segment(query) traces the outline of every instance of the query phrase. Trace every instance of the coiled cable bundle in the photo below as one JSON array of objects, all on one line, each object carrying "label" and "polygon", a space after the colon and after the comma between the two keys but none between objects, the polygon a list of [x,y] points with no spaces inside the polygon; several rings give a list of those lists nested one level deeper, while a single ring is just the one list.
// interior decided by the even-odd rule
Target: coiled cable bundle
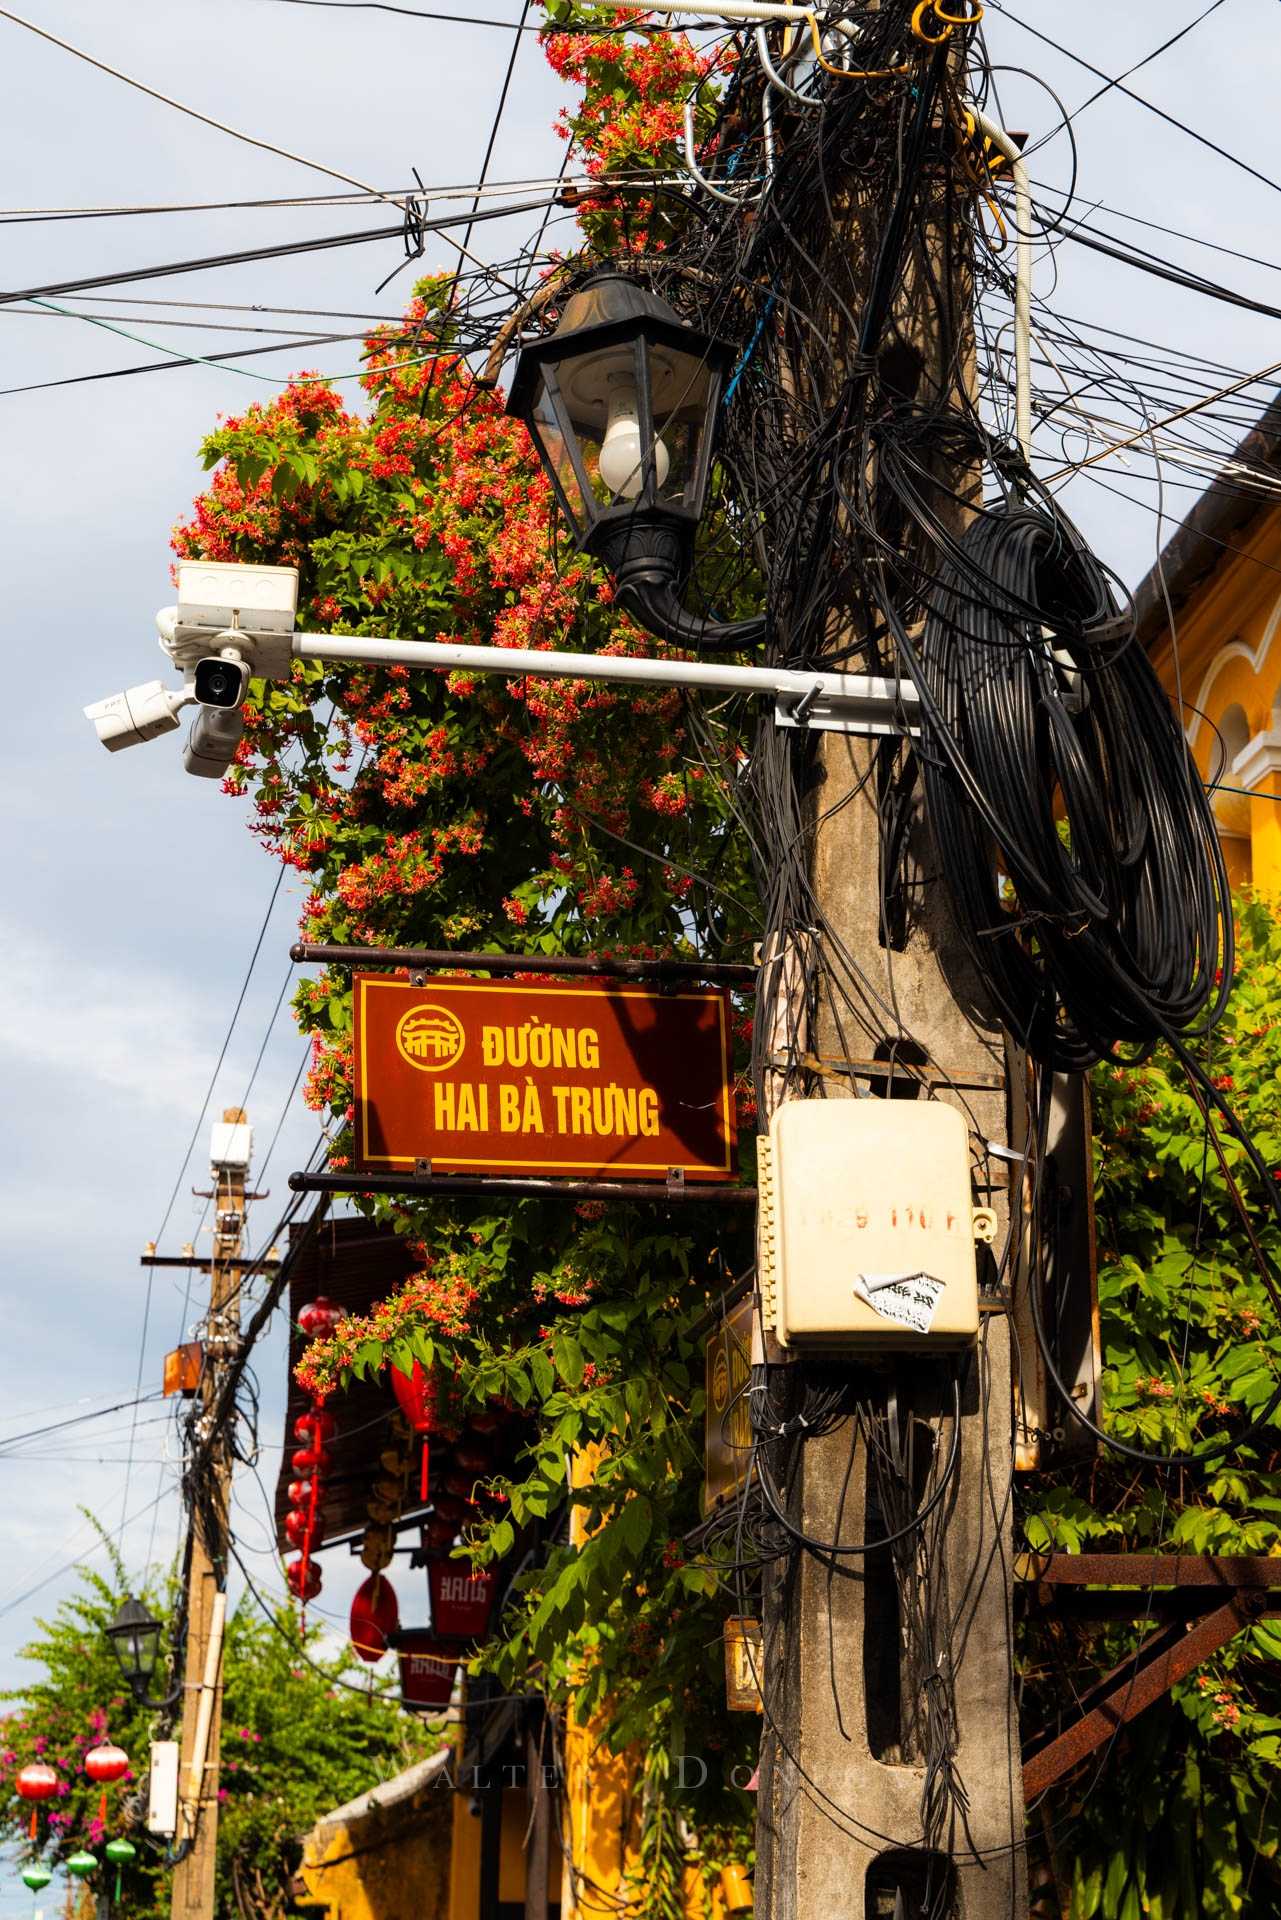
[{"label": "coiled cable bundle", "polygon": [[905,668],[920,689],[925,800],[944,878],[965,942],[1001,1020],[1038,1060],[1052,1069],[1083,1070],[1121,1042],[1144,1049],[1197,1023],[1210,1027],[1223,1011],[1233,974],[1232,924],[1226,870],[1208,801],[1167,696],[1113,594],[1108,575],[1063,515],[1024,501],[982,511],[950,547],[936,577],[918,650],[900,623],[892,621]]}]

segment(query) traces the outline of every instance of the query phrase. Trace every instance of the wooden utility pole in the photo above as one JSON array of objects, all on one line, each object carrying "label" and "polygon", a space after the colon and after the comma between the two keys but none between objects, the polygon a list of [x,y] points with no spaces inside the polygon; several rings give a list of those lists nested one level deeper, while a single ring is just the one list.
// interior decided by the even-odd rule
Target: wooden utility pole
[{"label": "wooden utility pole", "polygon": [[[232,1472],[230,1429],[225,1425],[222,1433],[213,1436],[203,1485],[195,1489],[191,1516],[192,1546],[188,1580],[188,1612],[179,1780],[178,1845],[188,1847],[173,1873],[171,1920],[211,1920],[214,1912],[222,1701],[222,1656],[228,1547],[228,1517]],[[211,1156],[214,1214],[210,1302],[203,1342],[205,1355],[200,1390],[201,1415],[196,1424],[197,1445],[211,1438],[213,1413],[227,1369],[239,1344],[241,1255],[244,1229],[250,1134],[244,1110],[231,1107],[214,1129]]]},{"label": "wooden utility pole", "polygon": [[[891,1550],[832,1560],[799,1549],[767,1576],[763,1601],[766,1726],[760,1775],[756,1912],[765,1920],[813,1920],[838,1913],[862,1920],[1027,1920],[1023,1793],[1012,1665],[1012,1338],[1007,1316],[991,1291],[977,1345],[962,1367],[959,1462],[932,1522]],[[775,988],[761,1015],[786,1043],[774,1094],[812,1092],[801,1063],[818,1063],[827,1097],[941,1098],[962,1112],[969,1130],[975,1202],[997,1210],[1001,1246],[1009,1216],[1010,1165],[988,1149],[1009,1142],[1009,1050],[953,924],[917,781],[904,836],[890,847],[879,803],[894,771],[875,742],[824,732],[796,780],[804,791],[813,920],[774,929]],[[848,315],[863,316],[885,240],[874,209],[851,180],[843,203],[836,183],[827,276],[839,292],[822,331],[833,347],[833,409],[843,380],[866,377],[927,414],[949,410],[959,423],[976,396],[971,276],[940,94],[926,167],[895,269],[895,291],[868,375],[869,342],[850,337]],[[816,1542],[864,1543],[887,1532],[874,1463],[848,1419],[821,1437],[790,1441],[791,1524]],[[859,1387],[892,1451],[912,1440],[923,1473],[905,1495],[915,1509],[938,1483],[954,1439],[947,1366],[923,1352],[888,1361],[874,1385]],[[939,462],[930,506],[955,534],[979,488],[974,472]],[[881,499],[873,466],[866,493],[887,545],[909,537]],[[828,632],[837,645],[858,635],[855,607],[832,604]],[[825,929],[832,991],[815,989]],[[804,1359],[792,1369],[796,1405],[812,1367]],[[810,313],[821,276],[815,273],[799,302]],[[892,147],[898,119],[884,120]]]}]

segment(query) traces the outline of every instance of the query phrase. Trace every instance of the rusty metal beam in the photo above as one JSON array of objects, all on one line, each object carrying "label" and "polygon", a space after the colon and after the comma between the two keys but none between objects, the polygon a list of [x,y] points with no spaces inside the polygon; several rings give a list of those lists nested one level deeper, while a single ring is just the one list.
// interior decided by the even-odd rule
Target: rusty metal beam
[{"label": "rusty metal beam", "polygon": [[1030,1800],[1046,1790],[1229,1641],[1260,1615],[1263,1600],[1257,1591],[1235,1595],[1197,1625],[1185,1631],[1180,1621],[1170,1624],[1141,1645],[1137,1652],[1105,1678],[1086,1697],[1083,1715],[1060,1734],[1037,1747],[1025,1760],[1023,1775],[1025,1796]]},{"label": "rusty metal beam", "polygon": [[1229,1556],[1146,1554],[1023,1554],[1017,1557],[1016,1579],[1050,1585],[1149,1588],[1216,1587],[1228,1590],[1281,1588],[1281,1556]]},{"label": "rusty metal beam", "polygon": [[[1176,1620],[1190,1621],[1207,1613],[1223,1602],[1223,1592],[1215,1586],[1185,1586],[1175,1589],[1091,1589],[1062,1585],[1036,1587],[1037,1610],[1030,1613],[1028,1618],[1069,1622],[1086,1625],[1149,1619],[1154,1623]],[[1281,1592],[1260,1593],[1261,1615],[1281,1615]]]}]

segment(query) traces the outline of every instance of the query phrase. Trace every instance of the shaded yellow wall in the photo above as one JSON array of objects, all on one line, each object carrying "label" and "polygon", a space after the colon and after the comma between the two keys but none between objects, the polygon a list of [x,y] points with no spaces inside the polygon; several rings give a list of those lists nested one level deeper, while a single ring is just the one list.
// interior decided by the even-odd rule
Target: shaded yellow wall
[{"label": "shaded yellow wall", "polygon": [[[1164,687],[1182,711],[1195,761],[1204,780],[1217,771],[1217,727],[1231,734],[1243,716],[1246,740],[1281,730],[1281,513],[1269,512],[1221,561],[1176,613],[1177,654],[1166,631],[1148,648]],[[1263,772],[1251,793],[1216,792],[1211,798],[1233,884],[1250,883],[1263,893],[1281,893],[1281,775]],[[1237,784],[1229,768],[1218,776],[1226,786]],[[1236,742],[1229,738],[1229,761]]]},{"label": "shaded yellow wall", "polygon": [[306,1890],[303,1902],[325,1913],[328,1920],[449,1920],[450,1840],[454,1806],[459,1796],[446,1786],[433,1786],[390,1808],[373,1810],[351,1820],[320,1824],[305,1842],[301,1878]]}]

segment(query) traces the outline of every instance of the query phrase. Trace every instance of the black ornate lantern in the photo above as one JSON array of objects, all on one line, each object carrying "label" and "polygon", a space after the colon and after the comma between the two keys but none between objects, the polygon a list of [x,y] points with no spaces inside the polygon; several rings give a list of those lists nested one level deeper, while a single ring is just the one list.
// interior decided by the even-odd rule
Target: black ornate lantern
[{"label": "black ornate lantern", "polygon": [[508,406],[529,432],[580,550],[596,555],[616,576],[618,601],[652,632],[681,646],[740,648],[760,643],[766,631],[764,617],[736,622],[707,621],[688,611],[678,597],[692,566],[695,535],[706,495],[719,397],[730,354],[725,344],[686,325],[667,303],[627,274],[602,271],[570,295],[554,333],[520,352]]},{"label": "black ornate lantern", "polygon": [[110,1625],[105,1630],[124,1677],[137,1700],[144,1701],[156,1664],[162,1625],[143,1604],[127,1595]]}]

